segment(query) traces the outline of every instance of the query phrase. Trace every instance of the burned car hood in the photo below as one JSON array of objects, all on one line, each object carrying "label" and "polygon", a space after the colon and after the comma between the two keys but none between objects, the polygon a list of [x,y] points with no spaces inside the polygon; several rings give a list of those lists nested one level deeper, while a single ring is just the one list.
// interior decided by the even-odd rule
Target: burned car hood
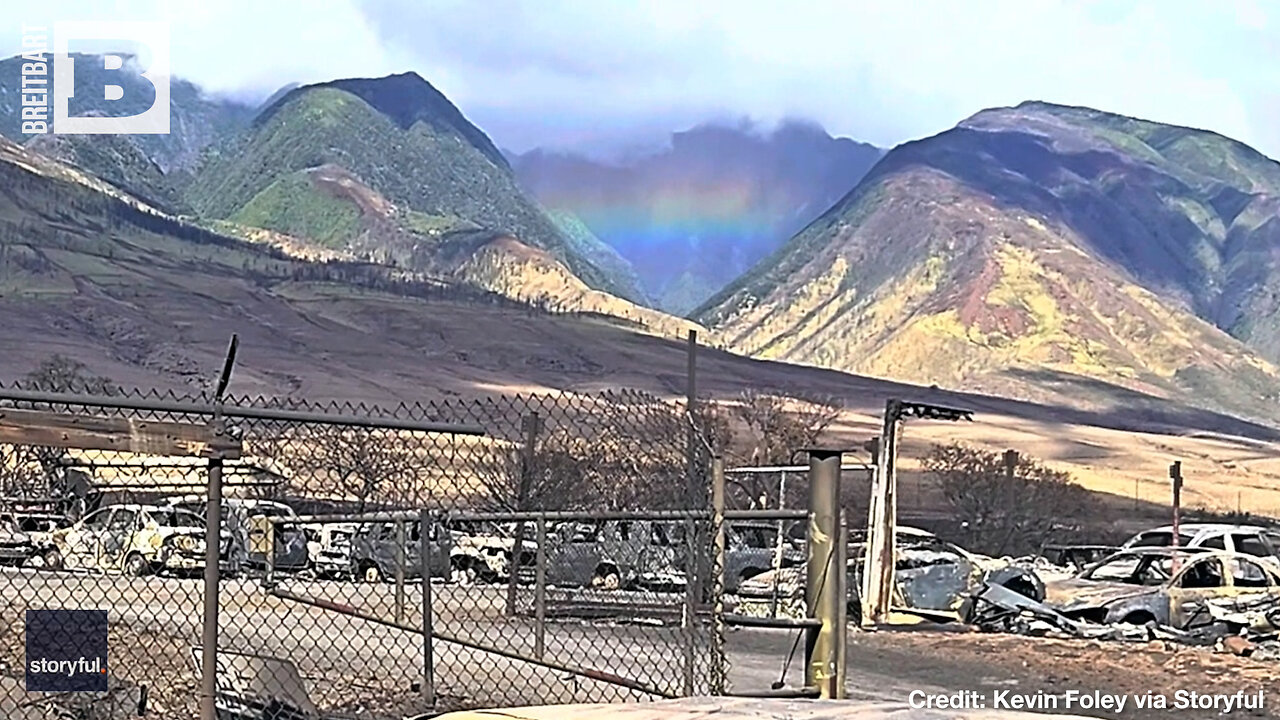
[{"label": "burned car hood", "polygon": [[1051,581],[1045,584],[1045,604],[1061,611],[1071,611],[1102,607],[1114,602],[1155,592],[1160,588],[1153,586],[1146,586],[1117,582],[1097,581],[1078,578]]}]

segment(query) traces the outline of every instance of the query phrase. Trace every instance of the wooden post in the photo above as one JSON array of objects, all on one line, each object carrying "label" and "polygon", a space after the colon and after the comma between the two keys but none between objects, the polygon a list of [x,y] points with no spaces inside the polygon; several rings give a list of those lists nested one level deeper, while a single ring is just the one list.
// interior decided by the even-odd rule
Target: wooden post
[{"label": "wooden post", "polygon": [[719,457],[712,457],[712,521],[714,564],[711,575],[712,585],[712,660],[709,693],[714,696],[723,695],[727,691],[726,662],[724,647],[724,604],[726,560],[725,493],[725,475],[724,460]]},{"label": "wooden post", "polygon": [[688,414],[686,425],[686,507],[692,509],[701,509],[705,504],[705,495],[698,476],[698,450],[699,440],[694,423],[697,400],[696,364],[698,344],[696,330],[689,330],[687,341],[686,410]]},{"label": "wooden post", "polygon": [[[1183,481],[1180,461],[1175,461],[1170,465],[1169,474],[1172,481],[1172,534],[1171,545],[1175,550],[1180,546],[1180,526],[1181,494]],[[1172,568],[1175,572],[1180,565],[1179,559],[1175,554],[1172,564]]]},{"label": "wooden post", "polygon": [[[525,417],[525,440],[521,455],[521,471],[516,502],[516,511],[525,511],[535,469],[537,439],[541,426],[541,417],[535,412]],[[509,576],[506,603],[506,615],[514,616],[516,611],[518,575],[523,552],[525,524],[522,520],[517,522],[511,557],[508,563]]]},{"label": "wooden post", "polygon": [[902,411],[901,400],[891,399],[886,402],[883,431],[878,446],[879,451],[868,520],[868,532],[863,569],[861,600],[862,613],[861,624],[865,627],[886,622],[890,614],[894,583],[896,548],[897,485],[896,470],[897,440]]}]

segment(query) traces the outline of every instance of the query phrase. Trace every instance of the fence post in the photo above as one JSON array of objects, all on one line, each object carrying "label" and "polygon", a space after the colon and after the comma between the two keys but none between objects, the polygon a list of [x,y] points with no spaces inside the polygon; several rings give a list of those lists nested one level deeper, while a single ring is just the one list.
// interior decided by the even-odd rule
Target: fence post
[{"label": "fence post", "polygon": [[405,606],[406,543],[405,520],[397,519],[395,525],[396,549],[396,564],[394,608],[396,622],[403,622]]},{"label": "fence post", "polygon": [[[775,542],[774,555],[772,569],[775,575],[780,571],[784,552],[784,544],[785,522],[779,518],[776,525],[777,536]],[[778,614],[779,596],[779,582],[775,582],[771,584],[770,601],[770,617],[776,618]],[[778,507],[779,511],[785,509],[785,498],[787,474],[785,470],[780,472]]]},{"label": "fence post", "polygon": [[[521,470],[516,503],[516,511],[525,511],[531,486],[536,456],[536,445],[542,418],[535,412],[525,417],[525,442],[521,454]],[[517,522],[511,557],[508,563],[509,576],[506,601],[506,614],[513,617],[516,612],[517,589],[519,570],[523,552],[525,525],[524,520]]]},{"label": "fence post", "polygon": [[[264,584],[268,588],[275,587],[275,553],[276,549],[275,538],[279,526],[272,522],[266,517],[267,525],[267,548],[265,554]],[[245,561],[247,565],[247,556]]]},{"label": "fence post", "polygon": [[694,519],[691,515],[684,520],[685,582],[685,593],[682,619],[684,662],[683,695],[691,697],[694,693],[697,629],[696,606],[698,556],[697,547],[697,529]]},{"label": "fence post", "polygon": [[725,471],[723,459],[717,456],[712,458],[712,514],[714,545],[714,564],[712,576],[713,593],[712,620],[712,666],[710,695],[723,695],[726,691],[726,659],[724,649],[724,603],[726,560],[725,495]]},{"label": "fence post", "polygon": [[[1183,481],[1180,461],[1174,461],[1169,468],[1169,476],[1172,482],[1172,536],[1171,541],[1172,547],[1176,550],[1180,545],[1181,497]],[[1172,570],[1176,571],[1179,566],[1179,558],[1175,555],[1172,561]]]},{"label": "fence post", "polygon": [[209,462],[205,538],[206,545],[205,554],[203,601],[202,654],[200,712],[202,720],[217,720],[216,701],[217,655],[220,570],[222,481],[223,462],[221,458],[211,458]]},{"label": "fence post", "polygon": [[810,500],[809,505],[808,550],[806,570],[806,616],[821,621],[821,627],[806,629],[805,656],[805,686],[817,688],[822,699],[839,699],[845,697],[842,681],[844,659],[841,653],[846,629],[841,622],[846,613],[847,595],[846,581],[847,563],[839,502],[842,454],[839,450],[810,449],[809,455]]},{"label": "fence post", "polygon": [[424,700],[428,706],[435,706],[433,639],[433,614],[431,580],[429,528],[434,530],[434,520],[424,508],[419,514],[419,541],[422,594],[423,676],[422,689]]},{"label": "fence post", "polygon": [[697,401],[696,373],[697,367],[696,359],[698,346],[697,331],[692,329],[688,331],[687,344],[686,409],[687,418],[686,425],[686,506],[690,509],[705,507],[705,495],[702,494],[697,472],[698,440],[694,414]]},{"label": "fence post", "polygon": [[535,591],[535,657],[539,660],[543,660],[545,652],[546,602],[546,517],[539,515],[536,524],[536,568]]}]

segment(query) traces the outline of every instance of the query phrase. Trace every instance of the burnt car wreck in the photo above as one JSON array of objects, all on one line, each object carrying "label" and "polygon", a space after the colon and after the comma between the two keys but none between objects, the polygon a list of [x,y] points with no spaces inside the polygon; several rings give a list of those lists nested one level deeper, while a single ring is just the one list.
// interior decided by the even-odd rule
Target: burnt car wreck
[{"label": "burnt car wreck", "polygon": [[1146,641],[1156,639],[1192,645],[1211,645],[1235,637],[1235,647],[1251,647],[1254,641],[1276,642],[1280,621],[1280,572],[1255,556],[1223,551],[1158,547],[1138,547],[1119,551],[1067,578],[1046,583],[1043,603],[1013,595],[997,587],[987,587],[979,596],[973,623],[985,631],[1120,640]]},{"label": "burnt car wreck", "polygon": [[[1044,599],[1045,583],[1029,564],[1006,558],[993,558],[971,552],[923,530],[901,526],[897,530],[897,558],[895,564],[894,610],[898,612],[943,622],[967,622],[972,619],[976,596],[990,583],[1035,600]],[[765,606],[780,608],[778,613],[797,618],[803,613],[805,565],[798,564],[781,570],[765,572],[743,582],[738,590],[737,612],[750,615],[773,615]],[[860,540],[849,544],[847,569],[848,609],[851,619],[859,617],[861,607],[859,594],[866,543]]]}]

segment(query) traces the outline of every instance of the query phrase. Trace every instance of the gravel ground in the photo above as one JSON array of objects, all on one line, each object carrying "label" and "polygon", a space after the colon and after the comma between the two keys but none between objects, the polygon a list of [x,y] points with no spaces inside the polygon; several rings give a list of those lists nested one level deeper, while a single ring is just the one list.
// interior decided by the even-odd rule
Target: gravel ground
[{"label": "gravel ground", "polygon": [[[1061,694],[1069,690],[1137,695],[1185,690],[1226,694],[1264,690],[1268,701],[1280,702],[1280,664],[1161,643],[1130,644],[923,630],[850,633],[848,684],[850,698],[888,702],[906,702],[913,691],[941,694],[963,691]],[[27,720],[51,718],[47,696],[28,696],[22,689],[23,637],[22,610],[28,607],[92,607],[108,609],[111,620],[109,665],[117,709],[83,708],[86,698],[59,699],[57,705],[85,710],[65,716],[95,720],[120,719],[142,684],[149,688],[149,718],[194,718],[198,684],[189,648],[198,642],[201,583],[195,579],[147,578],[142,580],[6,569],[0,573],[0,717]],[[221,613],[221,643],[227,649],[289,658],[298,666],[312,698],[323,708],[372,718],[400,716],[426,710],[418,682],[422,675],[422,636],[330,611],[267,596],[255,581],[228,581]],[[643,693],[439,641],[434,656],[440,708],[645,699]],[[543,640],[547,660],[608,671],[675,692],[682,688],[683,634],[673,627],[565,620],[549,623]],[[525,653],[534,650],[534,623],[527,617],[505,617],[503,588],[435,585],[436,629],[464,640]],[[733,690],[764,691],[777,679],[797,635],[781,630],[731,629],[726,639]],[[393,586],[290,582],[290,592],[354,606],[388,620],[396,614]],[[1216,711],[1140,711],[1130,705],[1122,718],[1212,717]],[[419,587],[405,591],[402,621],[415,626],[421,622]],[[798,650],[786,678],[792,686],[802,683],[803,661]],[[1232,717],[1280,717],[1277,707],[1259,713],[1237,712]],[[707,638],[701,635],[692,646],[698,658],[705,658]]]}]

